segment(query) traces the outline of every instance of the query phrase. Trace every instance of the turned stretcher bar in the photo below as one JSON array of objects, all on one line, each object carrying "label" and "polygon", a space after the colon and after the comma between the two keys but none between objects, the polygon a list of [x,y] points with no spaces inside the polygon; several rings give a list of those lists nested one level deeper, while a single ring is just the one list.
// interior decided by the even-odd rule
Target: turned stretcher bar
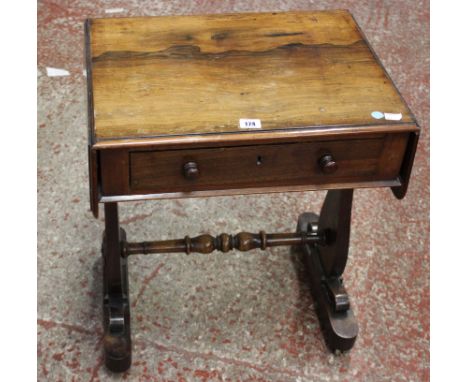
[{"label": "turned stretcher bar", "polygon": [[195,253],[200,253],[207,254],[217,250],[222,252],[226,252],[236,249],[240,251],[248,251],[254,249],[260,249],[264,250],[269,247],[282,246],[292,246],[310,244],[314,243],[318,244],[327,242],[325,233],[319,233],[315,224],[308,233],[266,233],[262,230],[257,234],[246,232],[241,232],[235,235],[231,235],[224,233],[217,236],[213,236],[205,234],[192,238],[186,236],[182,239],[129,243],[125,242],[123,246],[122,257],[138,254],[173,253],[181,252],[186,254]]}]

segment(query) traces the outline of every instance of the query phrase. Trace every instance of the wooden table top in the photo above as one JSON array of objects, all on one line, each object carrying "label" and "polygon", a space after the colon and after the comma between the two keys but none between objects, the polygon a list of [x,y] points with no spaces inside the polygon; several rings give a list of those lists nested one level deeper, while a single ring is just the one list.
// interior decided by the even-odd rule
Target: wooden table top
[{"label": "wooden table top", "polygon": [[[415,125],[416,121],[366,41],[350,13],[342,10],[336,11],[155,17],[93,19],[87,21],[87,59],[90,108],[91,143],[97,145],[112,141],[141,141],[159,137],[251,132],[337,127],[369,129],[384,125],[389,132],[402,126]],[[261,129],[252,130],[240,128],[240,119],[256,119],[261,121]]]}]

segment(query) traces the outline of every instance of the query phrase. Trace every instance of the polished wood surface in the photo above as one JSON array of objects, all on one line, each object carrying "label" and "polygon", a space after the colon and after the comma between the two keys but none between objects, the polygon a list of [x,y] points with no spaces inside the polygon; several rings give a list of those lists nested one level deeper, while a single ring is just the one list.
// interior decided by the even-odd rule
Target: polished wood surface
[{"label": "polished wood surface", "polygon": [[[391,186],[396,197],[402,198],[406,192],[419,133],[418,125],[351,15],[346,11],[276,13],[96,19],[86,21],[86,61],[87,65],[90,183],[91,207],[97,217],[99,202],[171,197],[184,197],[351,187]],[[326,163],[322,157],[323,172],[315,175],[317,158],[313,158],[314,168],[304,172],[304,166],[310,166],[312,152],[306,152],[303,143],[321,141],[337,141],[329,145],[340,145],[345,136],[351,146],[340,148],[342,152],[354,152],[352,140],[378,139],[383,136],[404,137],[377,158],[372,152],[372,146],[363,145],[361,155],[370,160],[348,163],[340,151]],[[179,170],[188,163],[178,163],[199,150],[196,158],[202,162],[214,159],[230,168],[231,179],[221,167],[194,162],[189,169]],[[242,154],[261,156],[264,151],[276,158],[275,170],[268,165],[250,167],[251,159]],[[262,129],[239,129],[239,118],[261,119]],[[371,115],[373,111],[402,113],[401,120],[374,119]],[[248,172],[255,172],[257,177],[248,178]],[[303,155],[304,161],[292,160]],[[282,175],[295,174],[292,179]],[[277,154],[269,152],[275,146]]]},{"label": "polished wood surface", "polygon": [[332,140],[342,136],[369,137],[375,134],[390,133],[407,132],[419,134],[419,127],[415,124],[397,123],[399,124],[390,124],[355,126],[322,126],[297,129],[286,129],[266,131],[257,131],[211,134],[194,134],[171,136],[149,137],[130,139],[119,139],[100,141],[93,144],[93,150],[98,151],[125,148],[165,149],[186,148],[224,147],[257,144],[263,144],[284,142],[305,141],[313,139]]},{"label": "polished wood surface", "polygon": [[[276,144],[184,150],[107,150],[101,153],[102,179],[102,192],[103,196],[118,195],[172,193],[183,192],[187,193],[204,190],[225,190],[242,188],[292,186],[311,184],[324,184],[392,180],[397,179],[408,138],[408,133],[375,135],[366,139],[347,139],[324,141],[299,142],[286,144]],[[335,166],[333,171],[323,167],[323,161],[328,155],[332,156]]]},{"label": "polished wood surface", "polygon": [[[92,143],[113,142],[117,139],[139,139],[159,136],[216,133],[239,133],[239,118],[261,118],[262,131],[268,130],[331,126],[364,126],[414,124],[414,119],[389,78],[373,54],[351,15],[346,11],[327,11],[323,12],[305,12],[195,16],[95,19],[89,21],[89,74],[92,78],[93,116]],[[374,111],[402,113],[401,121],[375,120],[370,114]]]}]

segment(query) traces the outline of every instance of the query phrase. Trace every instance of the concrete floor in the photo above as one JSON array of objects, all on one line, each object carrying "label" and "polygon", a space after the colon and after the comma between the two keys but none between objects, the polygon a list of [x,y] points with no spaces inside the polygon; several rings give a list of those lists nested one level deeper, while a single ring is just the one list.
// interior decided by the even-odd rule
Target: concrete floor
[{"label": "concrete floor", "polygon": [[[38,37],[38,379],[44,381],[104,381],[108,380],[155,381],[427,381],[429,377],[429,1],[229,1],[57,1],[39,1]],[[113,16],[104,11],[111,8],[125,8],[119,15],[156,15],[303,9],[347,8],[351,10],[416,116],[423,130],[408,195],[403,201],[396,200],[388,189],[356,191],[355,196],[350,256],[345,279],[360,326],[360,334],[352,352],[338,356],[330,355],[324,346],[303,274],[288,249],[194,256],[164,254],[130,259],[130,275],[134,362],[130,371],[122,375],[112,375],[103,367],[101,315],[101,264],[99,252],[103,221],[94,219],[88,207],[87,143],[85,81],[83,74],[83,22],[86,17]],[[215,233],[245,230],[287,231],[294,229],[298,215],[305,211],[319,211],[324,192],[299,193],[128,203],[121,206],[121,221],[132,241],[171,238],[208,232]],[[47,77],[46,67],[64,68],[71,73],[65,77]]]}]

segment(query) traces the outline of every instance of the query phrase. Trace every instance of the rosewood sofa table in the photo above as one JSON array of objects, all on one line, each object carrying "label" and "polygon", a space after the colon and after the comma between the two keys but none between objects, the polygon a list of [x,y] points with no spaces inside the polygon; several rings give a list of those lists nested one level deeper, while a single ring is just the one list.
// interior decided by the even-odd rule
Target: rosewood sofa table
[{"label": "rosewood sofa table", "polygon": [[[107,368],[120,373],[131,366],[130,310],[126,258],[131,255],[155,253],[205,253],[293,245],[298,248],[309,274],[311,288],[325,341],[331,350],[349,350],[355,342],[358,328],[342,278],[348,255],[353,190],[362,187],[390,187],[397,198],[403,198],[407,189],[420,127],[349,12],[338,11],[92,19],[85,23],[89,126],[89,162],[91,211],[98,217],[98,203],[104,203],[105,229],[102,248],[103,266],[104,349]],[[125,231],[119,227],[118,202],[137,200],[313,190],[328,190],[320,215],[305,212],[299,216],[296,231],[288,233],[249,233],[206,235],[171,240],[134,243],[127,241]]]}]

